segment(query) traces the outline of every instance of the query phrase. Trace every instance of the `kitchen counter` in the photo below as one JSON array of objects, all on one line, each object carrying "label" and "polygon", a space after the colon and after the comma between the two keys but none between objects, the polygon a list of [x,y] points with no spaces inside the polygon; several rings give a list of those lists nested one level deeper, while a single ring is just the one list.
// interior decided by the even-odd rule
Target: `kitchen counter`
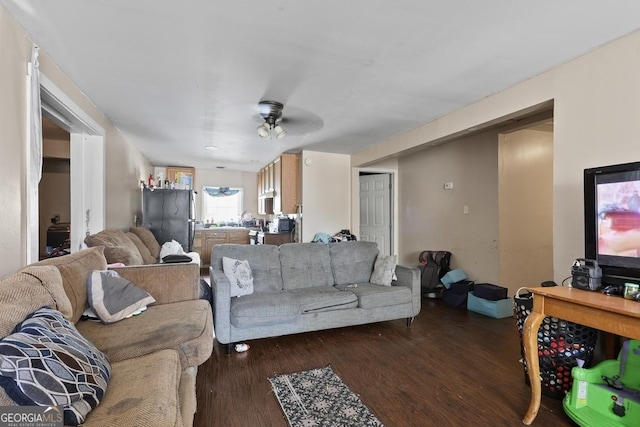
[{"label": "kitchen counter", "polygon": [[292,233],[288,232],[257,232],[257,244],[268,244],[279,245],[292,242]]},{"label": "kitchen counter", "polygon": [[217,226],[205,227],[199,226],[195,228],[197,229],[195,230],[217,230],[215,229],[223,230],[245,230],[259,229],[259,227],[255,227],[233,226]]},{"label": "kitchen counter", "polygon": [[252,232],[250,228],[229,226],[221,227],[197,228],[195,232],[193,243],[193,250],[199,253],[201,258],[203,268],[207,268],[209,264],[211,256],[211,251],[212,247],[218,244],[250,244],[249,234]]}]

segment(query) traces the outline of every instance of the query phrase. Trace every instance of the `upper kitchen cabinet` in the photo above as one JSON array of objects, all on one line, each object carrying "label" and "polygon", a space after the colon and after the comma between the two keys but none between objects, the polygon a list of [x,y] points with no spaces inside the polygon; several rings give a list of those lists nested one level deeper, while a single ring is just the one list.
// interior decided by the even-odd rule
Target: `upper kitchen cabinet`
[{"label": "upper kitchen cabinet", "polygon": [[273,200],[273,213],[293,214],[297,212],[299,185],[300,178],[299,175],[299,155],[295,154],[282,154],[279,158],[274,161],[273,184],[274,193]]},{"label": "upper kitchen cabinet", "polygon": [[259,214],[270,214],[275,213],[292,214],[297,212],[299,186],[299,154],[283,154],[261,170],[258,174],[258,182]]},{"label": "upper kitchen cabinet", "polygon": [[273,170],[273,163],[271,163],[270,167],[268,166],[260,170],[258,174],[258,214],[262,215],[273,214],[273,190],[272,186],[273,180],[272,176]]}]

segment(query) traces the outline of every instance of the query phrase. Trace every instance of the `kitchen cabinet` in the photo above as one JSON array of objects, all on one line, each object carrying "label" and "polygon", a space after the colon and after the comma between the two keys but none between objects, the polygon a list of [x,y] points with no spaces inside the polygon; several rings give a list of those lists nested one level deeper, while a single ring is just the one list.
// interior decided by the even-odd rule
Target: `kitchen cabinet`
[{"label": "kitchen cabinet", "polygon": [[271,233],[259,232],[257,236],[257,243],[260,244],[281,245],[287,243],[292,243],[292,237],[291,233]]},{"label": "kitchen cabinet", "polygon": [[193,251],[198,252],[201,259],[201,268],[208,268],[211,258],[211,252],[214,245],[230,243],[241,244],[249,244],[249,230],[244,228],[240,229],[217,229],[202,229],[196,230],[193,243]]},{"label": "kitchen cabinet", "polygon": [[264,215],[273,214],[273,190],[274,179],[273,175],[274,171],[274,164],[272,162],[261,170],[258,174],[258,214]]},{"label": "kitchen cabinet", "polygon": [[282,154],[274,163],[274,187],[273,210],[274,213],[292,214],[297,213],[297,206],[299,203],[298,195],[299,189],[299,156],[296,154]]},{"label": "kitchen cabinet", "polygon": [[259,198],[258,203],[258,213],[262,215],[273,214],[273,198]]},{"label": "kitchen cabinet", "polygon": [[228,231],[228,243],[233,244],[249,244],[249,229],[243,229],[241,230],[232,230]]},{"label": "kitchen cabinet", "polygon": [[272,192],[274,189],[274,163],[272,162],[267,166],[266,171],[266,192]]},{"label": "kitchen cabinet", "polygon": [[275,213],[292,214],[297,213],[297,206],[299,203],[299,187],[300,183],[299,168],[299,155],[295,154],[285,153],[263,168],[258,174],[258,213],[262,215]]}]

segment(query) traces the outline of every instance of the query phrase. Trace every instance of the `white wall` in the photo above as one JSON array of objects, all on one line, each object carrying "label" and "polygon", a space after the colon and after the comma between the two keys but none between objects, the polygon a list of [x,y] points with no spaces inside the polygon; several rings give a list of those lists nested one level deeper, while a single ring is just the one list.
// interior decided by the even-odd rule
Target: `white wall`
[{"label": "white wall", "polygon": [[196,197],[196,220],[202,220],[202,188],[206,186],[225,186],[243,189],[243,209],[251,212],[254,218],[258,218],[257,181],[257,174],[254,172],[247,172],[218,170],[196,169],[195,174],[195,183],[194,187],[198,194]]},{"label": "white wall", "polygon": [[[352,166],[369,164],[453,135],[463,133],[469,128],[493,121],[550,100],[554,101],[553,196],[553,221],[554,281],[559,282],[568,275],[572,261],[584,254],[582,173],[584,168],[640,160],[637,125],[640,106],[640,32],[636,32],[581,57],[415,129],[353,155]],[[413,232],[402,225],[404,234]],[[400,188],[401,195],[406,190]]]},{"label": "white wall", "polygon": [[25,37],[24,33],[9,14],[4,7],[0,6],[0,94],[0,135],[3,154],[0,158],[0,198],[2,205],[0,212],[0,260],[0,278],[24,264],[26,257],[26,241],[24,237],[26,232],[25,214],[26,198],[25,190],[26,185],[24,147],[26,139],[26,63],[30,60],[31,44]]},{"label": "white wall", "polygon": [[[0,94],[0,145],[3,151],[0,157],[0,198],[4,207],[0,210],[0,260],[0,278],[14,271],[26,264],[26,187],[26,135],[27,121],[26,110],[27,64],[30,60],[32,44],[24,30],[16,23],[4,7],[0,5]],[[153,171],[151,165],[88,98],[76,87],[48,56],[41,48],[39,59],[41,71],[78,106],[106,131],[106,166],[106,226],[110,228],[125,228],[131,224],[133,213],[139,211],[141,201],[137,194],[139,180]]]},{"label": "white wall", "polygon": [[[309,151],[301,151],[301,173],[302,191],[301,195],[302,211],[302,242],[310,242],[316,233],[321,232],[332,235],[346,228],[350,228],[351,210],[351,198],[350,183],[351,179],[350,156],[346,155],[324,153]],[[311,165],[305,164],[304,159],[311,159]]]},{"label": "white wall", "polygon": [[[497,283],[499,278],[497,242],[498,228],[498,141],[496,132],[488,132],[427,149],[401,159],[399,163],[399,206],[400,246],[398,262],[405,265],[418,265],[418,254],[425,250],[446,250],[452,252],[452,267],[461,267],[472,280]],[[443,185],[448,182],[453,183],[453,189],[445,190]],[[468,214],[464,213],[464,206],[468,206]]]}]

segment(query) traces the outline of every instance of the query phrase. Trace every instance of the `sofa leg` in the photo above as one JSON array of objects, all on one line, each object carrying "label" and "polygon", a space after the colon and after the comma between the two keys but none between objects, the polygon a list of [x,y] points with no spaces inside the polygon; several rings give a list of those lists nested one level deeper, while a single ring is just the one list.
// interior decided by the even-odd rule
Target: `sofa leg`
[{"label": "sofa leg", "polygon": [[406,318],[407,327],[410,327],[413,322],[415,318],[416,317],[409,317],[411,318]]},{"label": "sofa leg", "polygon": [[233,343],[229,343],[224,345],[225,347],[226,354],[232,354],[233,348]]}]

